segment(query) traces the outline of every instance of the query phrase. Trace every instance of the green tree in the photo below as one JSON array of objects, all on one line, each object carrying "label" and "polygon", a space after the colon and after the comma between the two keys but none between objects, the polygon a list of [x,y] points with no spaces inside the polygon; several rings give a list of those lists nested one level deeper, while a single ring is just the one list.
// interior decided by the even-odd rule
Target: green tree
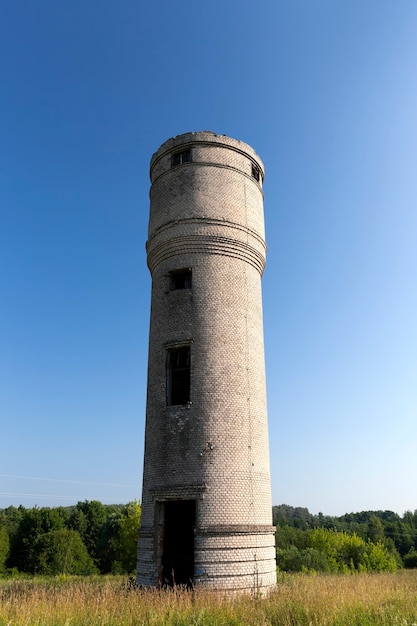
[{"label": "green tree", "polygon": [[109,516],[102,528],[98,541],[99,566],[101,571],[104,573],[110,572],[115,573],[129,573],[133,572],[136,566],[138,530],[140,526],[141,510],[140,504],[135,500],[122,507],[116,512]]},{"label": "green tree", "polygon": [[38,558],[37,547],[39,538],[44,534],[53,530],[63,529],[68,516],[67,512],[61,507],[51,509],[46,507],[40,508],[35,507],[31,509],[19,509],[19,521],[15,531],[10,537],[10,549],[8,561],[8,567],[14,567],[23,572],[35,573]]},{"label": "green tree", "polygon": [[119,521],[119,531],[116,540],[116,547],[117,559],[120,563],[122,572],[129,573],[133,572],[136,568],[137,548],[138,534],[141,518],[141,507],[138,501],[134,501],[127,504],[121,513]]},{"label": "green tree", "polygon": [[5,516],[0,517],[0,572],[3,572],[5,569],[7,559],[9,551],[9,537],[6,524]]},{"label": "green tree", "polygon": [[332,567],[327,558],[326,554],[317,550],[313,548],[307,548],[301,551],[301,562],[302,566],[301,571],[312,572],[332,572]]},{"label": "green tree", "polygon": [[404,562],[404,567],[407,568],[417,568],[417,551],[413,548],[405,555],[403,560]]},{"label": "green tree", "polygon": [[295,546],[291,546],[284,549],[277,549],[277,565],[280,570],[291,572],[298,572],[302,571],[307,572],[328,572],[333,571],[332,566],[324,552],[312,548],[308,548],[300,550]]},{"label": "green tree", "polygon": [[117,541],[116,541],[119,531],[119,527],[120,511],[115,511],[108,515],[108,516],[100,531],[97,541],[97,546],[96,551],[97,555],[97,562],[96,563],[101,573],[121,573],[119,566],[115,566],[115,562],[117,561],[116,546]]},{"label": "green tree", "polygon": [[366,549],[366,545],[364,540],[354,533],[350,535],[346,533],[338,533],[341,537],[336,556],[340,571],[361,571],[365,569],[364,564],[364,557]]},{"label": "green tree", "polygon": [[276,551],[276,556],[277,566],[279,570],[290,572],[296,572],[301,571],[302,567],[302,562],[301,551],[295,546],[291,546],[282,549],[278,548]]},{"label": "green tree", "polygon": [[309,531],[297,528],[291,526],[286,525],[282,526],[276,526],[276,547],[281,549],[285,549],[291,546],[296,546],[299,550],[305,549],[308,545],[308,537]]},{"label": "green tree", "polygon": [[11,506],[3,510],[4,519],[7,529],[9,536],[9,538],[15,535],[18,529],[23,516],[24,511],[25,511],[24,507],[20,506],[18,508]]},{"label": "green tree", "polygon": [[273,524],[277,526],[280,525],[290,525],[299,528],[306,528],[312,525],[314,518],[314,516],[310,514],[307,508],[299,507],[294,507],[285,504],[273,507]]},{"label": "green tree", "polygon": [[379,517],[375,515],[371,515],[368,521],[368,530],[367,535],[370,540],[375,544],[383,540],[385,536],[383,523]]},{"label": "green tree", "polygon": [[99,547],[99,536],[109,514],[109,510],[105,508],[101,502],[94,500],[90,501],[78,502],[72,513],[68,522],[69,528],[80,533],[82,539],[90,555],[97,566],[100,560]]},{"label": "green tree", "polygon": [[385,535],[393,540],[398,551],[402,557],[406,554],[414,547],[415,537],[415,530],[405,523],[400,519],[396,520],[398,521],[385,523]]},{"label": "green tree", "polygon": [[43,532],[42,525],[41,510],[36,508],[23,510],[21,519],[15,534],[11,537],[9,558],[8,563],[9,567],[17,568],[19,571],[33,573],[34,571],[34,565],[36,561],[35,548],[36,541]]},{"label": "green tree", "polygon": [[324,528],[316,528],[309,534],[309,547],[313,548],[326,554],[331,567],[337,569],[337,557],[341,542],[341,537],[342,533],[337,533],[334,531]]},{"label": "green tree", "polygon": [[89,555],[87,549],[82,540],[80,534],[76,531],[62,528],[62,529],[50,531],[40,536],[36,543],[37,561],[34,571],[38,574],[50,575],[65,574],[85,575],[94,573],[96,570],[93,560]]},{"label": "green tree", "polygon": [[382,541],[375,544],[369,540],[366,544],[363,560],[364,568],[368,571],[378,572],[387,571],[393,572],[397,570],[397,561],[395,557],[387,548]]}]

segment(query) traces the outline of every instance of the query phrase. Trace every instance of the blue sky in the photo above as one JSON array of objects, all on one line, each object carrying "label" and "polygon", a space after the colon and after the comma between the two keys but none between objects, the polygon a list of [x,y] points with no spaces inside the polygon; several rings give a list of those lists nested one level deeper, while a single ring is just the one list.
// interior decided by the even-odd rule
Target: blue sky
[{"label": "blue sky", "polygon": [[0,5],[0,505],[59,506],[90,498],[113,504],[141,497],[150,287],[145,251],[149,205],[149,159],[163,141],[182,132],[207,129],[242,140],[254,147],[266,165],[265,210],[268,256],[263,289],[273,503],[308,507],[311,512],[338,515],[352,511],[386,509],[402,512],[417,509],[417,36],[417,3],[413,0],[351,0],[345,3],[332,0],[213,0],[209,2],[175,3],[161,0],[146,4],[129,0],[14,0]]}]

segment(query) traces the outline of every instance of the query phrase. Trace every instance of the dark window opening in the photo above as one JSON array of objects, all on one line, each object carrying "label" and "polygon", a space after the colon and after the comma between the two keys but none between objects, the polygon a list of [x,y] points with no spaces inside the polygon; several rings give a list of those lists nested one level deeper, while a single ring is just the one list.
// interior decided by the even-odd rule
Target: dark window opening
[{"label": "dark window opening", "polygon": [[162,584],[170,586],[179,585],[185,585],[192,588],[194,576],[194,535],[196,520],[196,500],[178,500],[164,502],[164,519],[162,545],[162,557],[161,561],[162,571]]},{"label": "dark window opening", "polygon": [[167,361],[167,405],[186,405],[190,400],[190,347],[182,347],[168,350]]},{"label": "dark window opening", "polygon": [[170,274],[170,289],[173,290],[187,289],[191,289],[192,284],[191,283],[192,275],[191,268],[183,269],[172,271]]},{"label": "dark window opening", "polygon": [[180,165],[189,162],[191,162],[191,149],[187,149],[173,154],[171,164],[172,162],[172,167]]},{"label": "dark window opening", "polygon": [[254,165],[252,165],[252,177],[259,182],[260,180],[260,172],[258,168]]}]

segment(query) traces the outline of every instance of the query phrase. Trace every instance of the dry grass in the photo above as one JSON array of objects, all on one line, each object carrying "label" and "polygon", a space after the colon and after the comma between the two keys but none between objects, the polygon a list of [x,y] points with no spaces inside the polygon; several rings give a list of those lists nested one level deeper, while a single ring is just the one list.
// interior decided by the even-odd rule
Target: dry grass
[{"label": "dry grass", "polygon": [[179,589],[172,591],[143,591],[129,588],[126,580],[120,577],[104,578],[9,579],[0,582],[0,626],[142,626],[371,626],[417,626],[417,570],[406,570],[395,574],[327,575],[282,575],[276,590],[266,598],[242,597],[227,598],[202,591],[190,592]]}]

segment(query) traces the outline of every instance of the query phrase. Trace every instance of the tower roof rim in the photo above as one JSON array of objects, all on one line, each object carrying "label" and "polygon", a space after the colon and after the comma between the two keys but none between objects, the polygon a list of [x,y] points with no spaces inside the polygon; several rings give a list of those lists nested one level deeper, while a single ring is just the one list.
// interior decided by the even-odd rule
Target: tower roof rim
[{"label": "tower roof rim", "polygon": [[258,163],[263,171],[265,169],[262,160],[253,148],[247,143],[237,139],[232,138],[225,134],[219,134],[206,130],[204,131],[195,131],[184,133],[174,136],[162,143],[156,152],[151,157],[150,167],[151,171],[155,163],[162,155],[176,148],[186,144],[205,143],[210,143],[217,144],[246,153],[247,155]]}]

